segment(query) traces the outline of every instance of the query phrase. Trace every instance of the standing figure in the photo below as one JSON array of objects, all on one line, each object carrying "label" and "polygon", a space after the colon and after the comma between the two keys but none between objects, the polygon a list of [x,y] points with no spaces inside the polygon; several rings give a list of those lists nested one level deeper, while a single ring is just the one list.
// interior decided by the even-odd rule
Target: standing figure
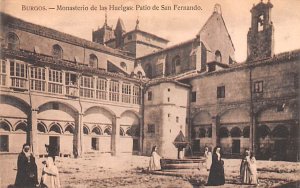
[{"label": "standing figure", "polygon": [[257,185],[258,183],[258,178],[257,171],[256,160],[254,155],[253,152],[251,152],[250,157],[249,165],[250,173],[251,174],[250,177],[250,184],[254,184]]},{"label": "standing figure", "polygon": [[204,156],[206,160],[206,167],[207,171],[209,171],[212,163],[212,156],[211,152],[210,152],[208,147],[206,145],[205,150]]},{"label": "standing figure", "polygon": [[221,148],[218,146],[216,146],[213,151],[212,160],[212,164],[210,170],[209,176],[208,179],[207,186],[211,186],[224,185],[225,183],[224,166],[224,162],[221,158]]},{"label": "standing figure", "polygon": [[250,174],[251,176],[250,167],[250,153],[249,149],[246,149],[243,157],[241,162],[240,169],[240,173],[241,183],[244,184],[250,184]]},{"label": "standing figure", "polygon": [[24,144],[23,147],[22,152],[19,154],[17,164],[17,173],[15,182],[15,186],[18,187],[35,187],[38,185],[37,166],[35,162],[35,158],[30,151],[30,147],[28,144]]},{"label": "standing figure", "polygon": [[149,166],[149,171],[161,170],[161,166],[160,161],[161,158],[157,152],[157,147],[155,146],[153,146],[150,159]]},{"label": "standing figure", "polygon": [[41,184],[41,188],[60,188],[61,186],[60,187],[59,173],[57,168],[53,161],[53,159],[52,157],[48,157],[43,168],[42,173]]}]

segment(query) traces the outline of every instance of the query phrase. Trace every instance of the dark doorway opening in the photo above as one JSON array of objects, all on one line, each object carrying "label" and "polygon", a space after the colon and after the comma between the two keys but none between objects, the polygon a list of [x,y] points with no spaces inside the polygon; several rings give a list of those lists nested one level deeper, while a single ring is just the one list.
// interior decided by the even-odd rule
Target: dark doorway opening
[{"label": "dark doorway opening", "polygon": [[235,154],[240,154],[240,140],[233,140],[232,143],[232,153]]},{"label": "dark doorway opening", "polygon": [[0,135],[0,152],[8,152],[9,150],[9,139],[8,135]]},{"label": "dark doorway opening", "polygon": [[200,151],[200,140],[193,140],[193,144],[192,149],[194,154],[197,153],[201,152]]},{"label": "dark doorway opening", "polygon": [[92,138],[91,143],[93,151],[94,150],[99,150],[99,138]]},{"label": "dark doorway opening", "polygon": [[275,154],[274,159],[277,160],[281,160],[279,161],[286,160],[287,154],[287,148],[288,144],[287,140],[275,140],[274,151],[275,149],[274,154]]},{"label": "dark doorway opening", "polygon": [[52,152],[57,156],[59,156],[60,150],[60,137],[58,136],[50,136],[49,139],[49,144],[50,148],[54,149],[53,150]]}]

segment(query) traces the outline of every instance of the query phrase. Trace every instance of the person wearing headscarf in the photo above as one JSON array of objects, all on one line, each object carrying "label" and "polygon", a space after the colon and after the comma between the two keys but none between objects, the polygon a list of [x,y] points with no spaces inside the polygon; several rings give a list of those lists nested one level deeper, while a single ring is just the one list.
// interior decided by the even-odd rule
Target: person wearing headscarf
[{"label": "person wearing headscarf", "polygon": [[149,166],[149,171],[161,170],[161,166],[160,161],[161,158],[157,152],[157,146],[153,146],[150,159]]},{"label": "person wearing headscarf", "polygon": [[57,168],[54,162],[52,157],[48,157],[43,168],[42,172],[41,185],[40,187],[43,188],[60,188],[61,186],[60,187],[59,173]]},{"label": "person wearing headscarf", "polygon": [[206,145],[205,149],[204,158],[205,156],[206,163],[206,167],[207,171],[209,171],[212,163],[212,156],[211,152],[210,152],[208,147]]},{"label": "person wearing headscarf", "polygon": [[240,175],[241,183],[244,184],[250,184],[250,174],[251,176],[250,167],[250,152],[248,148],[247,150],[246,148],[245,153],[242,159],[240,167]]},{"label": "person wearing headscarf", "polygon": [[208,179],[207,186],[213,186],[224,185],[225,183],[224,166],[224,162],[222,159],[221,152],[221,148],[218,146],[216,146],[213,151],[212,160],[212,164],[210,170],[209,176]]},{"label": "person wearing headscarf", "polygon": [[250,184],[253,184],[258,185],[258,178],[257,171],[256,160],[254,155],[253,152],[250,152],[249,171],[250,169]]},{"label": "person wearing headscarf", "polygon": [[18,187],[35,187],[38,185],[38,181],[37,166],[35,162],[35,158],[30,151],[30,147],[28,144],[24,144],[22,150],[22,152],[18,155],[17,168],[17,173],[15,182],[15,186]]}]

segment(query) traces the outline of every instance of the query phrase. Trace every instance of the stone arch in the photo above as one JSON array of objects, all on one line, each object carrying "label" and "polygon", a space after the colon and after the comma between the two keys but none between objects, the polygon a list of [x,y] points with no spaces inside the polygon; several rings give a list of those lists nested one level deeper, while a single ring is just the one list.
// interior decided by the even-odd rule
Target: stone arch
[{"label": "stone arch", "polygon": [[16,131],[27,132],[28,130],[28,126],[26,121],[19,121],[15,124],[15,128],[14,131]]},{"label": "stone arch", "polygon": [[20,40],[18,36],[18,35],[13,32],[8,32],[6,36],[7,48],[13,50],[19,50],[20,46]]},{"label": "stone arch", "polygon": [[[100,114],[98,113],[102,114],[101,113],[105,115],[111,122],[112,120],[112,118],[116,116],[114,112],[110,109],[102,106],[94,106],[87,108],[84,112],[84,117],[94,114]],[[101,122],[104,123],[106,122]]]},{"label": "stone arch", "polygon": [[41,133],[47,133],[48,131],[47,126],[42,122],[38,122],[37,127],[38,132]]},{"label": "stone arch", "polygon": [[121,126],[120,128],[120,136],[125,136],[126,134],[123,128]]},{"label": "stone arch", "polygon": [[243,130],[243,137],[246,138],[250,138],[250,126],[246,126]]},{"label": "stone arch", "polygon": [[222,63],[222,55],[220,51],[218,50],[216,50],[215,55],[215,61],[221,63]]},{"label": "stone arch", "polygon": [[289,136],[289,132],[287,127],[283,125],[277,125],[271,133],[271,135],[275,138],[288,138]]},{"label": "stone arch", "polygon": [[219,130],[219,138],[225,138],[229,137],[229,132],[227,128],[225,127],[221,127]]},{"label": "stone arch", "polygon": [[192,121],[193,125],[200,124],[211,124],[212,118],[211,114],[207,111],[199,111],[199,112],[195,114],[192,118]]},{"label": "stone arch", "polygon": [[180,73],[180,67],[182,62],[181,61],[181,57],[178,55],[176,55],[172,60],[172,73],[176,73],[174,74]]},{"label": "stone arch", "polygon": [[[57,119],[55,118],[60,117],[64,118],[64,120],[74,121],[75,120],[78,113],[78,111],[75,107],[68,103],[60,101],[49,101],[38,106],[38,114],[39,118],[49,119]],[[49,110],[53,111],[50,114],[45,112]]]},{"label": "stone arch", "polygon": [[235,127],[231,129],[230,132],[231,137],[241,137],[242,136],[242,132],[240,128],[239,127]]},{"label": "stone arch", "polygon": [[126,130],[125,135],[128,136],[132,136],[133,134],[133,132],[132,127],[128,127]]},{"label": "stone arch", "polygon": [[[278,112],[278,107],[281,107],[282,103],[278,104],[272,103],[270,103],[263,106],[264,107],[259,108],[255,114],[258,122],[275,121],[288,120],[292,117],[288,114],[292,112],[289,112],[285,111],[285,110],[281,112]],[[280,115],[277,114],[280,113]]]},{"label": "stone arch", "polygon": [[5,120],[1,120],[0,123],[0,131],[6,131],[10,132],[14,129],[13,128],[10,122],[4,119]]},{"label": "stone arch", "polygon": [[111,135],[112,134],[112,130],[111,126],[106,126],[104,130],[103,135]]},{"label": "stone arch", "polygon": [[220,124],[233,123],[250,122],[250,114],[249,110],[245,107],[234,107],[236,108],[232,108],[226,109],[224,110],[219,113],[218,112],[218,117],[220,117]]},{"label": "stone arch", "polygon": [[202,138],[206,136],[206,129],[202,128],[200,128],[199,131],[199,138]]},{"label": "stone arch", "polygon": [[266,125],[262,125],[258,127],[258,132],[257,130],[258,134],[259,139],[260,138],[264,138],[270,135],[271,131],[269,127]]},{"label": "stone arch", "polygon": [[64,133],[73,134],[74,134],[75,129],[73,125],[68,123],[65,127],[65,129]]},{"label": "stone arch", "polygon": [[141,118],[140,117],[139,113],[133,110],[125,110],[125,111],[121,113],[120,117],[124,116],[126,113],[134,113],[132,114],[136,115],[137,118]]},{"label": "stone arch", "polygon": [[88,126],[87,125],[83,125],[83,133],[84,135],[88,135],[90,132],[90,130]]},{"label": "stone arch", "polygon": [[91,134],[102,135],[103,135],[102,129],[98,126],[94,126],[92,129]]},{"label": "stone arch", "polygon": [[94,54],[90,54],[89,57],[89,66],[93,68],[97,68],[98,66],[98,59],[96,55]]},{"label": "stone arch", "polygon": [[27,102],[20,98],[12,96],[6,95],[0,95],[1,100],[0,101],[0,107],[7,110],[1,112],[4,113],[1,115],[6,116],[11,116],[12,111],[13,112],[15,117],[16,116],[19,117],[26,118],[30,115],[31,107]]},{"label": "stone arch", "polygon": [[51,123],[49,130],[49,133],[54,132],[55,133],[62,134],[63,132],[63,130],[60,124],[58,123]]},{"label": "stone arch", "polygon": [[52,46],[52,55],[54,58],[63,59],[63,50],[61,46],[57,44],[56,44]]}]

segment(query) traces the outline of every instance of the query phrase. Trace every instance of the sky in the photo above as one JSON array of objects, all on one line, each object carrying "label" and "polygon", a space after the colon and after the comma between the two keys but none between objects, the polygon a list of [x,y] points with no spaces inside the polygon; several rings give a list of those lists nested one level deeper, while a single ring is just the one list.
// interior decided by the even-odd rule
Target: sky
[{"label": "sky", "polygon": [[[105,17],[105,12],[107,12],[108,25],[115,27],[119,17],[123,20],[126,30],[129,31],[135,28],[137,17],[139,20],[139,28],[144,31],[151,33],[169,40],[168,46],[180,43],[195,37],[210,16],[213,12],[215,3],[221,4],[222,15],[235,47],[235,58],[237,62],[245,61],[247,54],[247,33],[249,29],[251,21],[251,15],[250,10],[254,4],[258,4],[261,0],[85,0],[87,1],[79,0],[1,0],[1,11],[30,22],[54,29],[85,39],[92,40],[92,31],[103,26]],[[274,6],[272,10],[272,20],[275,30],[274,38],[275,40],[275,53],[279,53],[297,49],[300,49],[300,0],[270,0]],[[160,9],[163,5],[196,6],[201,7],[201,9],[192,11],[164,10]],[[57,5],[68,6],[88,7],[88,11],[65,11],[57,10]],[[133,10],[126,11],[118,10],[99,10],[102,7],[107,7],[111,5],[120,6],[134,6]],[[150,10],[141,9],[136,11],[136,5],[151,7]],[[28,9],[28,7],[45,7],[45,10],[36,10]],[[152,10],[153,6],[159,6],[160,10]],[[89,10],[94,5],[98,10]],[[265,3],[269,0],[263,0]]]}]

